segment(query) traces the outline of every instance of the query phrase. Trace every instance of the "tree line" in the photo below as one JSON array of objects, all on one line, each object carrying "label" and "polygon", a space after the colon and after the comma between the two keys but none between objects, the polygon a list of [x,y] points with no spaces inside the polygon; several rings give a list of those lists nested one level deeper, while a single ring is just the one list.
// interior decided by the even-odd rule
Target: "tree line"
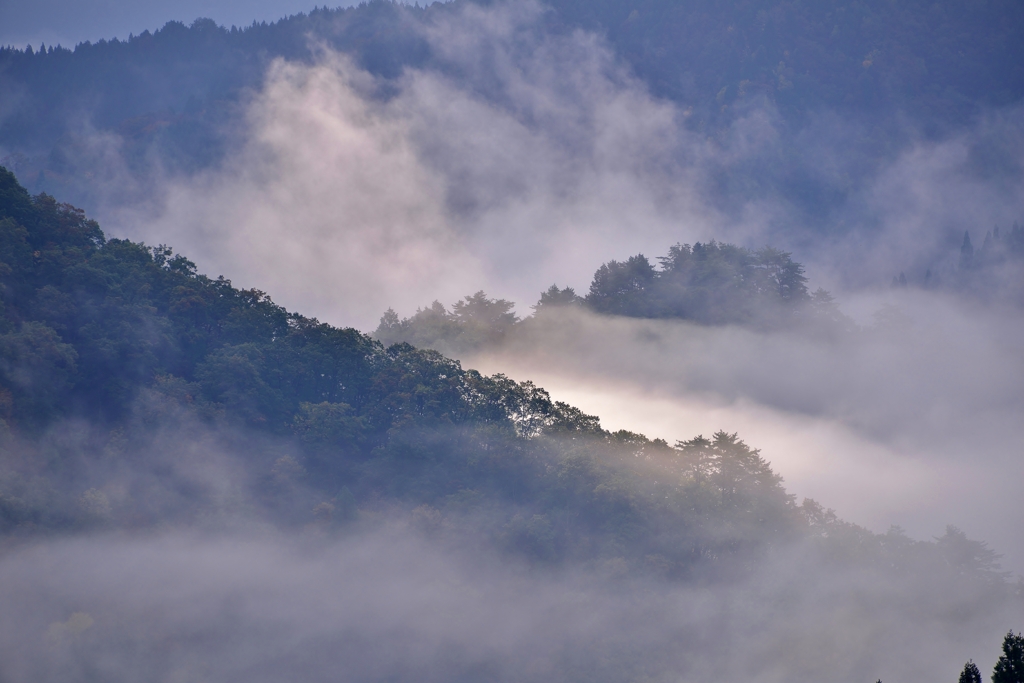
[{"label": "tree line", "polygon": [[[770,247],[753,250],[713,240],[705,243],[675,244],[656,266],[644,254],[602,264],[594,274],[588,293],[581,296],[571,287],[560,288],[555,284],[541,294],[533,309],[536,316],[558,316],[575,307],[601,314],[641,318],[686,320],[707,325],[739,325],[764,330],[793,329],[835,337],[852,332],[855,326],[840,310],[832,294],[821,288],[809,291],[804,266],[792,259],[792,254]],[[392,308],[385,312],[373,336],[388,344],[400,341],[459,354],[499,342],[523,321],[514,312],[514,303],[504,299],[490,299],[482,290],[455,303],[450,312],[439,300],[402,320]]]},{"label": "tree line", "polygon": [[[1002,653],[994,666],[991,677],[992,683],[1024,683],[1024,635],[1016,634],[1011,630],[1005,636],[1001,647]],[[982,683],[982,677],[979,669],[972,659],[965,664],[957,683]]]},{"label": "tree line", "polygon": [[893,276],[891,284],[893,289],[914,288],[955,292],[983,302],[1008,303],[1019,306],[1024,300],[1024,229],[1016,220],[1009,230],[1001,231],[998,225],[986,231],[981,243],[977,248],[972,240],[970,230],[965,230],[958,249],[951,249],[925,266],[911,271],[909,278],[905,271]]},{"label": "tree line", "polygon": [[[1016,598],[994,552],[951,526],[937,541],[913,541],[897,529],[880,535],[844,521],[812,500],[797,502],[759,451],[725,430],[672,444],[628,431],[606,431],[598,418],[557,400],[531,382],[464,369],[458,361],[405,343],[384,344],[353,329],[339,329],[282,308],[259,290],[238,290],[228,279],[200,275],[191,261],[167,248],[109,238],[79,210],[45,195],[30,196],[5,169],[0,172],[0,535],[11,538],[109,528],[148,528],[175,522],[200,523],[236,513],[287,526],[315,525],[330,533],[397,515],[431,535],[459,543],[479,543],[536,564],[583,562],[638,576],[718,581],[755,571],[762,559],[795,543],[809,543],[820,563],[872,567],[902,582],[926,573],[948,592],[984,606]],[[191,476],[215,452],[237,461],[241,503]],[[500,322],[507,306],[469,300],[455,312],[468,317],[478,307]]]}]

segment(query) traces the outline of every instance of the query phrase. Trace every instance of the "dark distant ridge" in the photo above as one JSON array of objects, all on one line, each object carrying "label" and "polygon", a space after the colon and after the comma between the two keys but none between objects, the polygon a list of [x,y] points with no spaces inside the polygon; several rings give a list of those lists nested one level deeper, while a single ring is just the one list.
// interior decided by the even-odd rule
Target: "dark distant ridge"
[{"label": "dark distant ridge", "polygon": [[[549,0],[539,31],[566,32],[580,26],[606,36],[611,46],[656,93],[691,106],[690,125],[712,129],[757,100],[768,99],[796,126],[809,114],[825,108],[872,120],[882,131],[897,132],[888,119],[897,115],[933,131],[968,121],[981,107],[1011,104],[1024,97],[1024,5],[1013,0],[914,2],[893,3],[881,0],[798,3],[763,0],[712,2]],[[238,97],[240,90],[258,85],[268,61],[276,57],[310,60],[309,36],[355,56],[361,66],[385,79],[399,75],[404,67],[428,65],[433,58],[417,27],[458,11],[468,0],[420,7],[375,0],[353,8],[317,9],[273,22],[228,29],[202,18],[187,26],[178,22],[125,39],[80,44],[74,49],[0,49],[0,92],[19,95],[19,106],[0,119],[0,147],[51,146],[68,124],[68,116],[85,111],[95,126],[108,129],[123,121],[168,110],[180,113],[190,101],[201,103]]]},{"label": "dark distant ridge", "polygon": [[202,121],[201,110],[222,101],[237,101],[246,88],[258,87],[271,60],[278,57],[296,60],[312,59],[309,36],[320,38],[357,55],[361,66],[384,77],[396,76],[404,64],[423,62],[423,42],[398,19],[406,15],[421,16],[425,10],[380,1],[357,8],[320,9],[268,23],[264,22],[241,28],[224,28],[209,19],[198,19],[189,26],[174,20],[155,32],[145,31],[128,39],[81,43],[72,50],[49,48],[45,52],[7,48],[0,49],[0,92],[18,96],[18,107],[0,119],[0,146],[14,149],[49,148],[84,117],[102,131],[143,116],[171,125],[180,117]]},{"label": "dark distant ridge", "polygon": [[[740,166],[708,170],[708,200],[727,213],[753,199],[772,198],[794,209],[793,224],[821,232],[861,229],[872,223],[835,215],[877,170],[922,139],[942,139],[984,119],[993,109],[1019,103],[1024,93],[1024,5],[1012,0],[891,3],[882,1],[805,3],[754,1],[711,2],[548,0],[534,22],[518,28],[512,43],[527,46],[583,28],[598,33],[616,56],[655,95],[677,103],[679,123],[713,146],[730,147],[735,125],[753,112],[762,112],[779,137]],[[475,4],[469,0],[420,7],[375,0],[354,8],[316,10],[277,21],[227,29],[202,18],[187,26],[173,21],[161,29],[118,40],[82,44],[73,49],[0,49],[0,160],[34,192],[48,191],[95,212],[106,201],[101,180],[111,159],[96,150],[96,133],[113,133],[117,172],[126,169],[145,195],[160,178],[215,167],[245,134],[245,109],[274,58],[311,63],[316,43],[340,51],[377,78],[377,97],[389,97],[407,68],[441,71],[472,90],[474,97],[498,97],[495,107],[509,103],[488,89],[486,66],[470,80],[450,58],[435,53],[423,29],[450,20],[457,31],[459,13]],[[836,174],[820,173],[821,155],[842,160]]]}]

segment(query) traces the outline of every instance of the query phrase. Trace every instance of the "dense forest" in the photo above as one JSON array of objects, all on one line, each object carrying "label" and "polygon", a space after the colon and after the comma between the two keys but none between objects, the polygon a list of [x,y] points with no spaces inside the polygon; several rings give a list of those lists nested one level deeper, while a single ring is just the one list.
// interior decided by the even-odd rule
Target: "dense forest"
[{"label": "dense forest", "polygon": [[[647,1],[633,4],[548,0],[520,40],[529,42],[582,29],[596,32],[655,95],[678,103],[688,128],[724,142],[732,124],[763,105],[778,113],[785,145],[767,158],[758,159],[737,178],[734,171],[714,180],[726,194],[767,187],[821,218],[850,192],[857,179],[920,137],[939,137],[975,120],[986,109],[1019,102],[1024,92],[1024,17],[1019,3],[1001,0],[980,4],[954,0],[936,3],[838,2],[812,4],[762,1],[737,3]],[[177,22],[136,35],[74,46],[9,47],[0,49],[0,87],[8,99],[0,113],[0,156],[30,188],[92,201],[90,181],[102,156],[95,147],[96,134],[115,136],[120,153],[136,174],[150,174],[156,158],[162,172],[188,173],[217,164],[235,140],[248,96],[261,85],[268,65],[276,58],[312,63],[323,45],[352,56],[358,65],[380,79],[377,96],[386,99],[406,69],[429,69],[461,78],[464,67],[444,58],[426,34],[473,4],[463,1],[419,7],[376,0],[353,8],[319,9],[273,22],[226,28],[202,18],[188,25]],[[802,161],[805,129],[835,113],[845,118],[858,138],[840,183],[828,180]],[[478,94],[488,96],[487,84],[479,83]]]},{"label": "dense forest", "polygon": [[788,0],[456,0],[425,5],[376,0],[236,28],[202,18],[74,46],[0,46],[0,605],[0,683],[99,681],[612,683],[955,680],[1024,683],[1024,583],[1017,531],[1024,291],[1024,243],[1018,187],[1024,175],[1024,4],[1011,0],[792,2]]},{"label": "dense forest", "polygon": [[[146,507],[163,496],[131,490],[117,503],[99,485],[62,492],[58,483],[76,466],[84,468],[64,483],[82,488],[92,469],[87,460],[64,462],[59,446],[43,438],[60,422],[82,418],[95,430],[79,446],[101,457],[148,452],[165,426],[193,420],[286,444],[286,454],[251,455],[268,508],[294,523],[353,517],[357,505],[388,499],[430,515],[482,509],[470,519],[487,521],[487,533],[541,560],[629,551],[635,558],[659,554],[667,571],[686,573],[717,557],[749,553],[805,532],[807,509],[796,506],[766,462],[733,434],[720,433],[673,446],[635,434],[602,431],[597,419],[556,401],[540,388],[500,376],[484,377],[436,353],[398,344],[387,347],[352,329],[341,330],[281,309],[262,292],[236,290],[229,281],[198,275],[190,261],[166,248],[106,239],[94,221],[45,195],[31,198],[5,170],[3,192],[4,332],[1,343],[7,469],[16,474],[3,483],[3,525],[8,533],[71,529],[92,523],[154,523],[165,515]],[[716,541],[720,524],[734,529],[727,540]],[[195,492],[195,511],[211,503]],[[651,470],[665,475],[656,483]]]},{"label": "dense forest", "polygon": [[[989,549],[951,529],[938,545],[872,534],[842,522],[810,500],[798,506],[758,451],[726,431],[672,445],[631,432],[605,432],[596,418],[550,398],[542,388],[499,375],[485,377],[439,354],[399,343],[388,347],[352,329],[339,329],[282,309],[260,290],[236,290],[227,279],[199,275],[190,261],[167,248],[105,238],[97,224],[72,207],[45,195],[29,196],[8,171],[2,173],[3,334],[0,338],[5,474],[0,495],[5,534],[56,533],[97,525],[153,525],[171,511],[156,508],[181,481],[139,478],[115,496],[112,482],[134,467],[163,467],[145,461],[172,432],[180,439],[197,425],[221,432],[229,447],[243,452],[263,512],[283,524],[344,523],[362,510],[399,505],[427,524],[479,525],[475,533],[540,561],[617,557],[678,576],[704,572],[708,566],[746,566],[767,549],[809,535],[844,544],[853,539],[873,556],[909,552],[922,560],[955,547],[957,572],[970,568],[971,580],[1008,588]],[[224,514],[208,491],[194,490],[173,499],[175,515]],[[59,439],[61,425],[79,425]]]},{"label": "dense forest", "polygon": [[[395,517],[439,544],[478,551],[487,548],[535,568],[586,565],[605,576],[722,584],[755,576],[764,562],[811,543],[811,566],[877,573],[900,587],[900,604],[911,605],[933,591],[958,597],[968,621],[1021,600],[1020,587],[999,569],[997,553],[952,526],[935,541],[914,541],[897,529],[880,535],[846,522],[810,499],[797,504],[759,451],[725,430],[672,444],[627,431],[607,432],[595,417],[552,399],[542,388],[499,375],[483,376],[436,352],[401,343],[387,346],[353,329],[338,329],[279,307],[262,291],[237,289],[227,279],[202,276],[188,259],[167,248],[108,238],[83,212],[42,193],[31,197],[5,169],[0,174],[0,252],[3,312],[0,346],[1,418],[0,531],[8,548],[40,538],[116,529],[142,531],[176,525],[216,528],[246,519],[329,535],[371,528]],[[712,244],[729,268],[751,268],[759,285],[742,296],[808,299],[799,267],[778,251],[747,252]],[[675,247],[666,260],[669,286],[697,285],[686,263],[705,247]],[[455,314],[469,318],[489,309],[501,324],[515,322],[506,305],[480,295],[455,306]],[[651,666],[652,653],[643,647],[617,654],[617,666]],[[234,470],[228,491],[202,475],[226,458]],[[767,263],[785,262],[786,286],[761,272]],[[579,303],[555,287],[539,307]],[[93,617],[72,615],[61,633],[91,625]],[[580,664],[571,671],[615,676]],[[598,271],[606,274],[628,266],[611,263]]]},{"label": "dense forest", "polygon": [[[532,307],[533,315],[523,320],[514,312],[515,302],[491,298],[481,290],[454,303],[450,312],[439,300],[403,319],[391,308],[385,312],[372,336],[387,344],[402,342],[458,355],[499,343],[520,326],[529,326],[535,317],[556,318],[568,308],[577,307],[600,314],[638,318],[683,320],[705,325],[736,325],[763,331],[783,329],[830,339],[850,338],[864,331],[843,313],[836,299],[824,288],[808,289],[804,266],[793,260],[789,253],[770,247],[753,250],[712,240],[706,243],[676,244],[654,266],[644,254],[602,264],[595,273],[587,293],[579,296],[573,287],[550,286]],[[1017,309],[1024,304],[1024,231],[1016,222],[1004,236],[997,227],[987,232],[980,248],[975,251],[968,232],[958,253],[909,278],[903,271],[891,280],[894,291],[910,287],[954,293],[974,305],[1008,305]],[[884,326],[897,307],[878,311],[873,322]]]},{"label": "dense forest", "polygon": [[[641,253],[621,262],[613,260],[598,267],[586,296],[579,296],[572,287],[550,286],[533,307],[536,316],[556,318],[569,307],[580,307],[603,315],[684,320],[707,325],[738,325],[761,330],[792,329],[819,336],[836,337],[852,334],[857,326],[841,312],[832,295],[822,288],[809,292],[803,266],[788,253],[767,246],[755,251],[713,240],[706,243],[673,245],[656,267]],[[489,299],[482,290],[454,304],[450,313],[439,301],[403,320],[391,309],[387,310],[373,336],[385,343],[407,342],[419,346],[460,354],[502,341],[518,325],[530,325],[513,313],[514,303],[503,299]]]},{"label": "dense forest", "polygon": [[[740,4],[700,2],[682,4],[653,0],[625,7],[616,2],[586,3],[552,0],[546,3],[545,30],[571,31],[579,26],[603,34],[657,93],[698,106],[701,119],[718,117],[747,98],[766,96],[800,118],[823,106],[852,109],[880,119],[899,111],[936,125],[963,123],[981,106],[1013,103],[1024,94],[1024,58],[1020,38],[1024,17],[1018,4],[1004,0],[979,5],[953,0],[937,3],[834,2],[814,5],[760,1]],[[355,56],[371,73],[394,78],[404,66],[422,66],[434,58],[415,26],[457,11],[461,3],[437,3],[421,8],[377,0],[351,8],[318,9],[274,22],[227,29],[203,18],[188,26],[174,21],[151,33],[75,46],[6,47],[0,56],[4,85],[20,89],[30,106],[3,123],[0,144],[9,144],[16,134],[51,137],[59,132],[66,116],[100,97],[94,123],[104,128],[145,115],[184,109],[190,99],[202,102],[235,97],[240,89],[257,85],[269,58],[310,59],[316,54],[310,35]]]}]

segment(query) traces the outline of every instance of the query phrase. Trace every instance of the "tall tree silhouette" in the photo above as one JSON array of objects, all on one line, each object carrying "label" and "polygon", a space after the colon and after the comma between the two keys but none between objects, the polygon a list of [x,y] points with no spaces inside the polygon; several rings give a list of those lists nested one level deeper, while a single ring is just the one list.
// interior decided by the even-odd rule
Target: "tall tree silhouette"
[{"label": "tall tree silhouette", "polygon": [[958,683],[983,683],[979,669],[970,659],[965,665],[963,670],[960,675]]},{"label": "tall tree silhouette", "polygon": [[1024,683],[1024,634],[1014,634],[1012,630],[1005,636],[1002,647],[1003,653],[998,660],[993,670],[992,683]]}]

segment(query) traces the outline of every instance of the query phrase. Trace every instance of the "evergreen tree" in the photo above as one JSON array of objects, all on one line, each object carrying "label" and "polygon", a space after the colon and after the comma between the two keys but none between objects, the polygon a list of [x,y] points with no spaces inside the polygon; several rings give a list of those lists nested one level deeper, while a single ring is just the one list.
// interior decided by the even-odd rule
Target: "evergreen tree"
[{"label": "evergreen tree", "polygon": [[557,285],[553,284],[549,289],[541,293],[538,303],[532,307],[538,311],[544,309],[554,308],[573,305],[578,305],[582,303],[582,298],[578,296],[573,288],[567,287],[563,289],[559,289]]},{"label": "evergreen tree", "polygon": [[1012,630],[1005,636],[1002,647],[1003,654],[1001,655],[994,668],[992,678],[992,683],[1024,683],[1024,634],[1014,634]]},{"label": "evergreen tree", "polygon": [[982,681],[980,672],[977,666],[976,666],[971,659],[965,665],[963,670],[960,675],[958,683],[981,683]]},{"label": "evergreen tree", "polygon": [[973,263],[974,249],[969,235],[969,231],[965,231],[964,238],[961,249],[959,265],[961,270],[969,269]]}]

